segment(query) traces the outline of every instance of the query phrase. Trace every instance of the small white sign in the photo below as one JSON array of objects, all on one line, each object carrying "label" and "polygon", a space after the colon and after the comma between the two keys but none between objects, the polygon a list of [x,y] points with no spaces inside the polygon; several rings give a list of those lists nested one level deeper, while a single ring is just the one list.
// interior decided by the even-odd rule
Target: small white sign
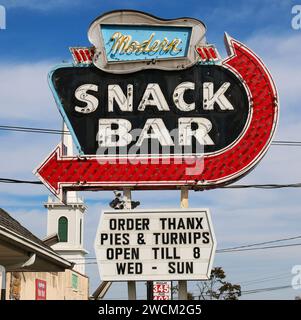
[{"label": "small white sign", "polygon": [[106,211],[102,213],[95,240],[95,250],[101,279],[105,281],[125,281],[184,280],[204,280],[209,279],[216,247],[216,242],[209,211],[208,209],[171,209],[167,210],[123,210],[117,213],[113,211]]}]

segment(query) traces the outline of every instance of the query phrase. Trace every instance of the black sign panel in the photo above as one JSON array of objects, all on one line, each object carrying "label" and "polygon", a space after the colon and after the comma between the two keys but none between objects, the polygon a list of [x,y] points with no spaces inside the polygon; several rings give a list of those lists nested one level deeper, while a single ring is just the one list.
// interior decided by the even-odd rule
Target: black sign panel
[{"label": "black sign panel", "polygon": [[[192,119],[204,119],[205,126],[211,124],[207,128],[207,138],[203,142],[192,135],[192,148],[189,153],[196,153],[198,145],[203,145],[205,153],[216,152],[232,144],[242,133],[246,125],[250,109],[247,93],[242,83],[234,73],[224,67],[216,65],[197,65],[189,69],[176,71],[145,70],[129,74],[123,74],[119,75],[107,73],[95,67],[62,67],[55,70],[52,74],[51,79],[55,90],[60,100],[61,112],[67,116],[84,154],[98,154],[101,143],[99,136],[100,119],[118,119],[127,120],[131,125],[131,129],[143,129],[148,119],[161,119],[164,125],[163,135],[178,128],[181,121],[185,118],[190,119],[191,132],[198,130],[199,122]],[[111,109],[109,109],[109,97],[108,88],[114,84],[122,90],[121,98],[129,98],[131,110],[123,111],[116,98],[111,104]],[[178,154],[184,151],[180,135],[175,137],[171,136],[173,143],[167,151],[160,144],[159,153]],[[159,105],[145,104],[146,90],[155,85],[157,92],[148,95],[149,100],[159,101]],[[139,136],[128,143],[127,147],[128,153],[142,153],[135,146]],[[77,95],[75,93],[82,85],[91,85],[92,89]],[[92,96],[95,110],[87,108],[86,95]],[[143,139],[143,144],[149,144],[153,138]],[[154,128],[150,127],[146,131],[151,134]],[[112,131],[119,125],[112,123]],[[187,89],[180,90],[181,85]],[[128,91],[129,84],[132,89]],[[107,151],[101,150],[105,154]]]}]

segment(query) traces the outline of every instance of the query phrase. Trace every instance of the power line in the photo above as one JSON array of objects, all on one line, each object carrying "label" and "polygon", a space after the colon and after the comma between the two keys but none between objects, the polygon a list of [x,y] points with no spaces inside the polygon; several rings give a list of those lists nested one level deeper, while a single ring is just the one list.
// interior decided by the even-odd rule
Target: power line
[{"label": "power line", "polygon": [[[259,288],[251,290],[241,291],[241,295],[256,294],[256,293],[267,292],[275,291],[280,290],[288,289],[290,288],[291,290],[292,286],[290,285],[286,285],[284,286],[279,286],[263,288]],[[196,298],[200,299],[201,297],[201,295],[193,295],[194,298]],[[205,295],[209,297],[211,295]]]},{"label": "power line", "polygon": [[[58,129],[40,128],[31,127],[17,126],[0,125],[0,130],[8,131],[21,132],[34,133],[55,134],[71,134],[67,131],[63,131]],[[277,140],[273,140],[275,141],[272,141],[272,145],[283,146],[300,146],[301,148],[301,141],[278,140]]]},{"label": "power line", "polygon": [[278,140],[273,140],[272,144],[275,145],[281,145],[296,146],[301,146],[301,141],[288,141],[280,140],[282,141]]},{"label": "power line", "polygon": [[14,179],[4,178],[0,178],[0,183],[9,183],[26,184],[30,184],[41,185],[42,183],[41,181],[37,181],[23,180]]},{"label": "power line", "polygon": [[251,290],[243,291],[240,293],[243,295],[259,293],[264,292],[276,291],[277,290],[290,289],[288,288],[292,289],[292,286],[290,285],[286,285],[284,286],[273,287],[263,288],[259,288]]},{"label": "power line", "polygon": [[280,242],[293,240],[301,238],[301,235],[292,237],[286,238],[284,238],[273,240],[262,242],[261,242],[250,244],[239,246],[234,247],[224,248],[217,250],[220,252],[226,251],[239,249],[246,248],[263,245]]},{"label": "power line", "polygon": [[64,131],[55,129],[37,128],[32,127],[14,126],[12,126],[0,125],[0,130],[8,131],[21,132],[35,133],[54,134],[71,134],[67,131]]},{"label": "power line", "polygon": [[[266,189],[270,189],[291,188],[299,188],[301,187],[301,183],[295,183],[291,184],[262,184],[244,185],[240,185],[220,186],[215,189],[221,189],[219,188],[228,189],[240,189],[251,188]],[[0,178],[0,183],[14,183],[19,184],[17,183],[24,184],[38,184],[38,185],[42,184],[42,182],[37,180],[36,181],[26,180],[7,178]],[[208,188],[212,185],[207,185]],[[195,190],[198,191],[200,190]]]},{"label": "power line", "polygon": [[295,244],[279,245],[273,246],[269,246],[253,248],[238,249],[234,250],[216,251],[218,253],[224,253],[235,252],[248,251],[263,250],[268,249],[281,248],[288,247],[301,246],[301,243],[293,243]]},{"label": "power line", "polygon": [[261,283],[266,282],[278,280],[283,279],[291,278],[292,276],[291,274],[285,273],[286,274],[281,276],[275,277],[276,276],[272,277],[260,278],[256,280],[256,279],[254,280],[239,282],[240,285],[247,286],[252,286],[252,285]]},{"label": "power line", "polygon": [[291,188],[299,188],[301,187],[301,183],[293,183],[289,184],[259,184],[241,185],[234,185],[224,186],[220,188],[229,189],[244,189],[248,188],[267,189],[272,189]]}]

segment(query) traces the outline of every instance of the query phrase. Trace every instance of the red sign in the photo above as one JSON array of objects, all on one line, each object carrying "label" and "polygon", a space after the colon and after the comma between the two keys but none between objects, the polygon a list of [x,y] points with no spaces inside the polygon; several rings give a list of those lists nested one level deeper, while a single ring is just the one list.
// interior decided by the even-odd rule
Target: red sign
[{"label": "red sign", "polygon": [[35,282],[36,299],[37,300],[46,300],[46,281],[38,279],[36,279]]},{"label": "red sign", "polygon": [[[241,86],[245,88],[249,101],[249,112],[247,121],[240,135],[235,140],[225,147],[217,151],[206,153],[201,157],[197,156],[188,156],[179,161],[178,157],[160,158],[155,161],[151,158],[138,159],[130,156],[122,159],[113,159],[108,156],[100,158],[96,155],[67,157],[62,155],[62,149],[60,145],[55,149],[36,171],[36,174],[51,191],[61,198],[64,191],[73,190],[85,190],[114,189],[118,187],[130,187],[134,189],[175,189],[179,186],[186,186],[196,189],[209,189],[230,183],[244,176],[257,164],[267,151],[273,137],[278,119],[279,108],[277,91],[271,76],[262,61],[248,48],[238,41],[226,35],[225,41],[229,57],[221,61],[221,66],[231,71],[241,82]],[[210,47],[195,47],[200,56],[200,61],[206,60],[213,61],[217,56],[216,52]]]},{"label": "red sign", "polygon": [[154,281],[153,284],[153,300],[171,300],[171,290],[172,290],[170,281]]}]

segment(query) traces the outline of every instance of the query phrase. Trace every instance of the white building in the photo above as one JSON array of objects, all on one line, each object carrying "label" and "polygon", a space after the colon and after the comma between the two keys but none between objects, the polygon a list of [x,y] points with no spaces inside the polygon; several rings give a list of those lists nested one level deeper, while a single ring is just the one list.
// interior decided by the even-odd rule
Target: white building
[{"label": "white building", "polygon": [[67,197],[67,203],[63,204],[56,198],[49,196],[48,201],[44,206],[48,209],[47,224],[47,238],[57,234],[59,242],[51,246],[57,253],[67,260],[76,263],[73,269],[85,275],[85,256],[88,252],[84,248],[83,242],[84,234],[84,216],[86,207],[82,199],[78,196],[76,192],[68,192]]}]

